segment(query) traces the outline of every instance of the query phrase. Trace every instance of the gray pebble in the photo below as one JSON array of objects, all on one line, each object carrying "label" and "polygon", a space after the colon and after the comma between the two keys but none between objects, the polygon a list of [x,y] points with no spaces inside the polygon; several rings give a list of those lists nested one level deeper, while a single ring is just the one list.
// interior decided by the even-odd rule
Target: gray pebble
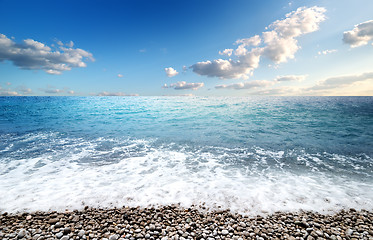
[{"label": "gray pebble", "polygon": [[57,238],[61,238],[63,236],[63,232],[58,232],[56,235]]},{"label": "gray pebble", "polygon": [[85,235],[85,231],[84,230],[80,230],[78,233],[78,236],[81,237],[84,235]]},{"label": "gray pebble", "polygon": [[220,232],[224,235],[228,235],[229,234],[228,230],[225,230],[225,229]]},{"label": "gray pebble", "polygon": [[25,237],[27,233],[25,229],[21,229],[18,234],[17,237],[18,239],[19,237],[19,239],[24,237],[24,235]]},{"label": "gray pebble", "polygon": [[109,239],[110,240],[116,240],[120,237],[116,234],[114,234],[110,236]]}]

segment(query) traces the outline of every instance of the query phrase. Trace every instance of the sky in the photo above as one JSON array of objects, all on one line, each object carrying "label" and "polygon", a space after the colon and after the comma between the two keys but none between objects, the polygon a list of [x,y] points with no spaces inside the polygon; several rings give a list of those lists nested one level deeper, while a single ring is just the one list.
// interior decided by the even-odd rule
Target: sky
[{"label": "sky", "polygon": [[304,0],[224,0],[177,0],[69,1],[0,0],[0,96],[249,96],[253,95],[318,96],[373,96],[373,0],[322,0],[316,1]]}]

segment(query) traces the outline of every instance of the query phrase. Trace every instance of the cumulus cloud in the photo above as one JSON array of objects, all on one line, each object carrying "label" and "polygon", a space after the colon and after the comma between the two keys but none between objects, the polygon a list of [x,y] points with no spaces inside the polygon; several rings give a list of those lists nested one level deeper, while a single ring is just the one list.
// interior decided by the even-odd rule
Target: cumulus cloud
[{"label": "cumulus cloud", "polygon": [[[284,19],[273,22],[267,29],[272,29],[262,33],[262,36],[256,35],[250,38],[240,39],[235,42],[238,46],[232,53],[237,57],[234,60],[230,59],[226,60],[222,59],[198,62],[190,67],[196,74],[212,77],[218,77],[222,79],[233,79],[238,78],[247,79],[252,73],[254,69],[258,68],[261,56],[265,56],[277,64],[285,62],[289,59],[293,59],[299,48],[298,43],[296,38],[302,35],[313,32],[319,29],[320,23],[325,20],[325,8],[315,6],[309,8],[303,7],[299,8],[295,11],[288,13]],[[225,49],[221,54],[229,55],[231,49]]]},{"label": "cumulus cloud", "polygon": [[86,60],[94,61],[92,54],[84,50],[77,48],[72,48],[73,44],[72,41],[64,46],[63,42],[58,42],[59,47],[55,50],[53,50],[48,46],[40,42],[31,39],[27,39],[20,43],[16,43],[11,39],[0,33],[0,62],[7,60],[11,61],[14,65],[24,69],[40,69],[50,74],[62,74],[63,71],[68,71],[75,67],[86,67]]},{"label": "cumulus cloud", "polygon": [[230,59],[229,60],[219,59],[211,61],[198,62],[190,67],[196,73],[200,75],[205,75],[209,77],[218,77],[222,79],[234,79],[238,78],[247,79],[254,69],[258,67],[259,62],[260,58],[260,51],[258,51],[255,49],[245,55],[238,56],[238,60],[234,60]]},{"label": "cumulus cloud", "polygon": [[255,80],[257,81],[244,82],[232,84],[226,85],[219,85],[214,87],[217,89],[233,89],[237,90],[246,89],[250,89],[270,86],[276,83],[274,81],[260,80]]},{"label": "cumulus cloud", "polygon": [[118,78],[122,78],[124,76],[122,74],[118,74],[117,76]]},{"label": "cumulus cloud", "polygon": [[343,42],[350,45],[352,48],[361,46],[366,45],[371,41],[373,40],[373,20],[370,20],[365,22],[355,25],[354,29],[344,32],[343,37]]},{"label": "cumulus cloud", "polygon": [[179,74],[176,70],[171,67],[166,68],[164,69],[166,73],[167,76],[169,77],[173,77]]},{"label": "cumulus cloud", "polygon": [[224,55],[231,56],[233,52],[233,49],[226,49],[222,51],[219,51],[220,56],[221,55]]},{"label": "cumulus cloud", "polygon": [[278,76],[273,80],[277,82],[296,81],[302,81],[306,79],[307,75],[285,75],[283,76]]},{"label": "cumulus cloud", "polygon": [[110,92],[102,91],[104,92],[97,93],[96,96],[139,96],[139,94],[128,94],[121,92]]},{"label": "cumulus cloud", "polygon": [[69,94],[74,94],[76,92],[72,90],[70,90],[66,92]]},{"label": "cumulus cloud", "polygon": [[318,55],[325,55],[337,52],[337,50],[335,49],[330,49],[332,50],[328,50],[320,51],[319,50]]},{"label": "cumulus cloud", "polygon": [[169,84],[171,85],[163,84],[165,85],[161,88],[174,88],[176,90],[196,90],[204,86],[204,83],[188,83],[184,81],[180,81],[180,82]]}]

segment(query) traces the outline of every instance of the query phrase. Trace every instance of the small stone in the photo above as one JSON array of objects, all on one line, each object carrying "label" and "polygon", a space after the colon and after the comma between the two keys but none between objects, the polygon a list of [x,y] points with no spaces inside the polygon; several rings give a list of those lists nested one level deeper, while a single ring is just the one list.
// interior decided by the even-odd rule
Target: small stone
[{"label": "small stone", "polygon": [[71,233],[71,229],[69,228],[64,228],[63,230],[63,234],[65,235],[69,235],[67,234]]},{"label": "small stone", "polygon": [[246,226],[247,225],[243,222],[241,222],[239,223],[242,228],[245,228]]},{"label": "small stone", "polygon": [[65,236],[67,235],[63,236],[60,240],[69,240],[69,236]]},{"label": "small stone", "polygon": [[351,236],[353,232],[353,229],[352,231],[349,227],[349,229],[347,229],[345,233],[347,236]]},{"label": "small stone", "polygon": [[31,220],[32,216],[30,215],[29,214],[26,218],[26,220]]},{"label": "small stone", "polygon": [[19,239],[24,237],[27,233],[25,229],[21,229],[18,234],[17,237],[18,239],[19,237]]},{"label": "small stone", "polygon": [[63,225],[61,222],[57,222],[54,226],[55,228],[59,228],[64,226]]},{"label": "small stone", "polygon": [[51,219],[47,222],[50,224],[54,224],[58,222],[59,220],[56,218],[52,219]]},{"label": "small stone", "polygon": [[225,230],[225,229],[220,232],[224,235],[228,235],[229,234],[228,230]]},{"label": "small stone", "polygon": [[56,235],[57,238],[61,238],[63,236],[63,232],[58,232]]},{"label": "small stone", "polygon": [[110,236],[109,239],[110,240],[117,240],[119,238],[118,235],[114,234]]},{"label": "small stone", "polygon": [[81,237],[84,235],[85,235],[85,231],[84,230],[80,230],[78,233],[78,236]]}]

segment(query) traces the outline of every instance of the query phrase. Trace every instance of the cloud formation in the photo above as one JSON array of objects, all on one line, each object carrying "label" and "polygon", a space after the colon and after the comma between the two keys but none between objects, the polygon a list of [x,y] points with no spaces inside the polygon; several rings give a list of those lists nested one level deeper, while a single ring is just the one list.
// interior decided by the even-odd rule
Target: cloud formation
[{"label": "cloud formation", "polygon": [[167,76],[169,77],[173,77],[179,74],[176,70],[171,67],[166,68],[164,69],[166,73]]},{"label": "cloud formation", "polygon": [[276,88],[266,89],[261,90],[254,92],[250,92],[251,95],[295,95],[318,96],[323,96],[358,95],[370,95],[373,90],[373,72],[369,72],[360,74],[330,77],[320,81],[313,86],[309,87],[294,87],[285,86]]},{"label": "cloud formation", "polygon": [[330,49],[332,50],[328,50],[320,51],[319,50],[318,55],[325,55],[337,52],[337,50],[335,49]]},{"label": "cloud formation", "polygon": [[274,80],[274,81],[279,82],[296,81],[302,81],[306,79],[307,75],[285,75],[283,76],[277,76]]},{"label": "cloud formation", "polygon": [[288,13],[284,19],[273,22],[268,28],[273,30],[263,32],[261,38],[258,34],[250,38],[240,39],[235,42],[238,46],[236,50],[230,49],[226,49],[218,54],[228,55],[234,53],[236,60],[229,59],[227,60],[221,59],[198,62],[190,67],[196,74],[211,77],[218,77],[222,79],[234,79],[238,78],[247,79],[252,73],[254,69],[258,68],[261,56],[265,56],[277,64],[285,62],[289,59],[292,59],[299,48],[298,43],[296,38],[302,35],[313,32],[319,29],[320,23],[325,20],[325,8],[315,6],[309,8],[303,7],[299,8],[295,11]]},{"label": "cloud formation", "polygon": [[122,78],[124,76],[122,74],[118,74],[117,76],[118,78]]},{"label": "cloud formation", "polygon": [[231,56],[233,52],[233,49],[226,49],[222,51],[219,51],[220,56],[221,55],[224,55]]},{"label": "cloud formation", "polygon": [[369,80],[373,80],[373,72],[370,72],[366,73],[355,75],[340,76],[328,78],[324,80],[318,82],[315,86],[308,88],[305,89],[305,91],[309,91],[326,90],[335,88],[339,88],[344,86],[354,84],[352,83],[359,82]]},{"label": "cloud formation", "polygon": [[20,96],[22,95],[17,92],[15,91],[1,90],[0,88],[0,96]]},{"label": "cloud formation", "polygon": [[274,81],[260,80],[254,80],[256,81],[244,82],[238,83],[226,85],[219,85],[214,87],[217,89],[233,89],[237,90],[246,89],[250,89],[254,88],[271,86],[272,85],[276,83]]},{"label": "cloud formation", "polygon": [[139,96],[139,94],[128,94],[121,92],[108,92],[105,91],[95,94],[97,96]]},{"label": "cloud formation", "polygon": [[298,81],[302,81],[308,76],[306,75],[285,75],[283,76],[278,76],[274,79],[270,81],[268,80],[258,80],[238,83],[225,85],[218,85],[214,87],[217,89],[232,89],[237,90],[246,89],[263,88],[268,87],[281,82]]},{"label": "cloud formation", "polygon": [[59,46],[57,50],[53,50],[48,46],[42,43],[31,39],[27,39],[20,43],[16,43],[11,39],[0,33],[0,62],[7,60],[11,61],[14,65],[23,69],[42,70],[50,74],[62,74],[63,71],[68,71],[76,67],[86,67],[86,60],[94,61],[92,54],[84,50],[77,48],[71,48],[74,45],[72,41],[64,46],[62,42],[58,42]]},{"label": "cloud formation", "polygon": [[165,84],[162,88],[174,88],[176,90],[196,90],[204,86],[204,83],[188,83],[184,81],[180,81],[180,82],[170,84],[170,85]]},{"label": "cloud formation", "polygon": [[354,29],[344,32],[343,37],[343,42],[350,45],[352,48],[361,46],[366,45],[371,41],[373,40],[373,20],[370,20],[365,22],[355,25]]}]

